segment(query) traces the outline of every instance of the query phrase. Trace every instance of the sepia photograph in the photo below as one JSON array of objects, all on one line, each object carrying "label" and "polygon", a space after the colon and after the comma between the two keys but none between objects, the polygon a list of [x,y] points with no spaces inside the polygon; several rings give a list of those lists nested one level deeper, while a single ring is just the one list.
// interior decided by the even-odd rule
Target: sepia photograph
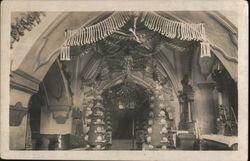
[{"label": "sepia photograph", "polygon": [[[39,1],[31,3],[35,7],[29,6],[27,1],[18,8],[19,3],[16,1],[1,4],[1,38],[8,36],[1,44],[1,154],[3,158],[38,159],[43,155],[47,159],[67,159],[112,160],[136,159],[145,160],[165,160],[170,152],[173,160],[184,160],[190,155],[197,160],[222,160],[222,156],[234,158],[243,153],[239,160],[247,159],[247,120],[248,116],[247,93],[247,74],[248,58],[247,45],[248,39],[246,34],[240,39],[239,32],[247,31],[247,18],[242,21],[243,15],[247,17],[247,3],[237,3],[238,7],[232,8],[234,1],[229,1],[224,9],[199,9],[190,7],[185,10],[185,4],[175,3],[182,7],[169,9],[167,4],[159,7],[162,1],[157,2],[159,9],[153,7],[149,9],[150,3],[140,7],[141,2],[135,3],[129,1],[123,10],[122,5],[126,2],[110,4],[114,1],[96,2],[100,7],[95,8],[91,1],[79,1],[79,6],[66,7],[68,3],[57,5],[61,1],[41,2],[41,8],[38,7]],[[91,3],[91,10],[86,4]],[[80,3],[84,6],[81,10]],[[136,156],[124,156],[123,154]],[[238,11],[242,7],[242,12]]]}]

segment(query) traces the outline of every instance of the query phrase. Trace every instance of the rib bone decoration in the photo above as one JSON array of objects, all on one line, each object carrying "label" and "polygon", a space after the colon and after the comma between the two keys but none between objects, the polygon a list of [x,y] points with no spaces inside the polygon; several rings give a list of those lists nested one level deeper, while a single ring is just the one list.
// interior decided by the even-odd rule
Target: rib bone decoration
[{"label": "rib bone decoration", "polygon": [[[70,60],[70,46],[77,46],[94,43],[98,41],[106,38],[123,27],[127,23],[129,19],[134,17],[138,18],[138,14],[133,14],[137,12],[115,12],[107,18],[100,22],[90,26],[85,27],[80,27],[79,29],[71,30],[65,30],[65,36],[66,40],[64,44],[62,45],[61,50],[60,60]],[[142,12],[141,21],[147,28],[151,30],[159,33],[169,38],[178,39],[188,41],[201,41],[201,56],[210,56],[210,44],[206,41],[206,37],[204,24],[198,24],[181,22],[168,19],[154,12]]]},{"label": "rib bone decoration", "polygon": [[198,41],[202,41],[206,40],[206,38],[204,24],[185,23],[183,22],[176,21],[170,20],[166,18],[161,16],[158,14],[154,12],[145,12],[147,13],[143,14],[144,17],[140,20],[145,23],[143,24],[150,29],[150,30],[155,31],[169,38],[177,38],[181,40],[185,40],[192,41],[190,40]]}]

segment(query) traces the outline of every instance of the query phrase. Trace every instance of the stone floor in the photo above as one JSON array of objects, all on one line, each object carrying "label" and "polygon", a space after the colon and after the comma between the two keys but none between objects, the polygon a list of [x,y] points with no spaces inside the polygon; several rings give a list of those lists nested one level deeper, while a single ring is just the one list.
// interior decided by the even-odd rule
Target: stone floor
[{"label": "stone floor", "polygon": [[132,140],[125,140],[127,139],[121,140],[122,139],[118,140],[112,140],[112,145],[111,150],[132,150],[133,146],[132,144]]}]

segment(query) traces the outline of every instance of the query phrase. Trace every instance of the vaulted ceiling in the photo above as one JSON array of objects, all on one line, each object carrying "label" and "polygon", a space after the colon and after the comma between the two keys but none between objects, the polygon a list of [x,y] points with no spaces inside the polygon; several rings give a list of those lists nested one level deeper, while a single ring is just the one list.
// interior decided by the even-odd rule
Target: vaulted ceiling
[{"label": "vaulted ceiling", "polygon": [[[15,44],[12,50],[12,64],[11,69],[14,70],[20,69],[40,80],[44,77],[50,66],[54,61],[59,53],[58,53],[60,45],[65,41],[64,32],[65,29],[76,29],[82,26],[88,26],[99,22],[109,16],[113,12],[46,12],[45,16],[41,17],[41,22],[29,32],[25,32],[25,35]],[[199,12],[170,11],[166,12],[158,12],[158,14],[166,18],[182,22],[197,23],[204,23],[206,30],[206,34],[212,46],[214,53],[225,66],[231,75],[236,81],[237,77],[237,28],[218,12]],[[185,50],[185,46],[189,46],[188,42],[181,41],[177,41],[173,39],[169,39],[163,44],[169,48],[175,48],[181,50]],[[127,39],[131,39],[131,33],[128,29],[132,26],[132,22],[128,22],[121,32],[122,34],[117,33],[113,38],[112,35],[109,39],[117,40],[117,36]],[[137,27],[139,32],[145,32],[145,28],[140,23]],[[19,13],[15,13],[13,15],[12,22],[18,14]],[[114,42],[118,45],[122,45],[122,42]],[[140,47],[140,50],[144,50],[146,47]],[[108,43],[111,41],[105,41],[102,43]],[[117,48],[116,46],[111,48]]]},{"label": "vaulted ceiling", "polygon": [[[176,93],[181,87],[180,82],[184,74],[191,75],[193,66],[194,53],[197,52],[198,43],[194,41],[187,41],[167,38],[156,32],[149,30],[143,24],[138,23],[136,27],[136,33],[140,39],[140,42],[135,38],[133,32],[130,31],[134,24],[132,20],[126,23],[126,25],[108,37],[95,43],[87,45],[71,47],[72,60],[68,62],[61,62],[64,74],[68,75],[71,88],[75,96],[81,94],[85,90],[79,90],[90,87],[98,81],[100,88],[106,89],[130,76],[137,83],[149,88],[155,79],[159,80],[163,85],[167,85],[171,84]],[[64,33],[65,29],[76,29],[82,26],[87,26],[95,24],[108,17],[113,12],[90,12],[52,13],[48,12],[39,25],[22,38],[18,43],[14,45],[12,57],[12,71],[20,70],[32,76],[38,80],[42,80],[59,55],[59,48],[65,40]],[[158,14],[166,18],[182,22],[197,23],[204,23],[208,39],[212,45],[212,51],[216,58],[221,61],[234,79],[237,79],[237,45],[235,42],[235,35],[237,38],[237,29],[231,24],[220,20],[220,15],[215,12],[158,12]],[[80,99],[73,101],[77,103]]]}]

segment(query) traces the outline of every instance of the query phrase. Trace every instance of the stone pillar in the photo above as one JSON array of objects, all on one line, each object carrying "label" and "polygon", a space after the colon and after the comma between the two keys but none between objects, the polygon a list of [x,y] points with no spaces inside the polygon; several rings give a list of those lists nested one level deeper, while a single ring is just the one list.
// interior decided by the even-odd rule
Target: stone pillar
[{"label": "stone pillar", "polygon": [[78,108],[74,107],[72,110],[72,129],[70,137],[70,147],[72,148],[79,147],[83,147],[84,143],[84,137],[83,124],[84,112],[83,108],[86,108],[86,105],[84,104],[83,103],[82,108]]},{"label": "stone pillar", "polygon": [[196,122],[196,118],[195,113],[196,113],[194,105],[194,93],[196,93],[192,90],[187,93],[188,109],[188,129],[190,133],[196,133],[196,126],[195,128],[196,124],[195,126]]},{"label": "stone pillar", "polygon": [[180,106],[180,116],[179,129],[181,130],[185,130],[187,129],[186,122],[186,118],[185,120],[186,116],[186,110],[185,106],[186,107],[184,103],[185,103],[185,95],[184,97],[183,91],[179,91],[178,97]]},{"label": "stone pillar", "polygon": [[31,76],[23,72],[19,71],[14,71],[16,72],[11,72],[10,79],[10,100],[9,123],[10,127],[9,136],[9,146],[11,150],[18,150],[31,149],[31,140],[26,140],[28,139],[32,139],[26,135],[30,133],[30,132],[26,130],[30,130],[30,129],[28,125],[29,123],[27,119],[28,107],[29,101],[31,96],[38,91],[39,83],[40,82]]},{"label": "stone pillar", "polygon": [[195,100],[197,109],[197,118],[198,124],[201,134],[210,134],[215,133],[215,113],[216,115],[215,109],[215,105],[213,97],[214,83],[215,82],[207,82],[203,83],[197,83],[198,88],[195,94]]},{"label": "stone pillar", "polygon": [[195,119],[194,116],[195,111],[194,106],[194,91],[192,86],[190,85],[189,84],[188,76],[186,74],[181,82],[183,87],[183,90],[179,92],[179,100],[181,108],[181,118],[179,128],[182,130],[190,130],[188,131],[193,132],[195,131],[194,122]]}]

